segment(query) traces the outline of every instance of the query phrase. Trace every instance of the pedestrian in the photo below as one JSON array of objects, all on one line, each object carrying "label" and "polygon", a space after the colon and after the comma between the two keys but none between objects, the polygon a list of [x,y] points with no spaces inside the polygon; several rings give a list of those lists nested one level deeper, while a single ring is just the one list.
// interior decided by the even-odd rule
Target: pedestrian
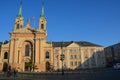
[{"label": "pedestrian", "polygon": [[15,78],[16,76],[16,69],[14,67],[13,72]]},{"label": "pedestrian", "polygon": [[9,66],[8,69],[7,73],[7,77],[10,77],[11,75],[11,66]]},{"label": "pedestrian", "polygon": [[7,74],[8,69],[8,65],[9,64],[5,63],[4,62],[2,71],[4,72],[4,76],[8,75]]}]

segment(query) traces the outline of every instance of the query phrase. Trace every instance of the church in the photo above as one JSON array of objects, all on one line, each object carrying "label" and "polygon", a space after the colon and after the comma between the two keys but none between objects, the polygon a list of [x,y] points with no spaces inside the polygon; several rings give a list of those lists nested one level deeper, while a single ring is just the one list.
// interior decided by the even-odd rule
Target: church
[{"label": "church", "polygon": [[[19,12],[16,17],[14,24],[14,28],[13,29],[10,33],[10,41],[6,42],[2,42],[0,45],[0,70],[1,70],[5,67],[11,66],[11,68],[14,68],[21,72],[30,70],[29,65],[30,60],[33,64],[33,68],[31,69],[32,71],[41,72],[53,70],[62,70],[60,69],[69,70],[83,69],[90,68],[98,68],[105,67],[105,62],[104,47],[100,45],[95,44],[90,42],[82,41],[75,41],[61,42],[57,42],[53,41],[49,42],[46,41],[47,36],[47,32],[46,27],[47,21],[44,12],[44,5],[42,5],[41,16],[40,14],[39,22],[39,26],[37,29],[32,27],[30,24],[30,18],[27,22],[25,26],[23,26],[24,24],[24,18],[22,14],[22,3],[20,6]],[[61,59],[62,56],[60,55],[64,55],[65,56]]]}]

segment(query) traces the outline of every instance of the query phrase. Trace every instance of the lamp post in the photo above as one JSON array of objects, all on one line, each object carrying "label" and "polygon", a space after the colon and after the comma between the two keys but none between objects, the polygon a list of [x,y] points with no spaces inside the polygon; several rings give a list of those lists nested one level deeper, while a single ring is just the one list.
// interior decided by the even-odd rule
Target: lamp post
[{"label": "lamp post", "polygon": [[63,62],[65,58],[65,55],[63,53],[63,41],[61,44],[61,53],[63,54],[60,55],[60,59],[62,62],[62,75],[64,75]]}]

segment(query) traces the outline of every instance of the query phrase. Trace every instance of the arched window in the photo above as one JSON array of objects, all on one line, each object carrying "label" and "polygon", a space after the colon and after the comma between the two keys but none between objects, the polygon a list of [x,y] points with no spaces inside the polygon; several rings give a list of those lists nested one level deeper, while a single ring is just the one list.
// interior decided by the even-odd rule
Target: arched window
[{"label": "arched window", "polygon": [[41,29],[44,29],[44,24],[41,24]]},{"label": "arched window", "polygon": [[30,46],[27,44],[25,47],[25,56],[29,56],[30,54]]},{"label": "arched window", "polygon": [[46,52],[46,58],[49,58],[49,52]]},{"label": "arched window", "polygon": [[18,23],[16,29],[19,29],[19,25]]},{"label": "arched window", "polygon": [[8,59],[8,53],[6,51],[4,54],[4,59]]}]

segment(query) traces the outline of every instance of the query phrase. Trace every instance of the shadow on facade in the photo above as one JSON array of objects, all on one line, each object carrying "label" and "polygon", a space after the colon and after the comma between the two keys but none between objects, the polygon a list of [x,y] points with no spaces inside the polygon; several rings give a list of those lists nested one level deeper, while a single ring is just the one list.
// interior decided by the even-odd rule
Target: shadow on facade
[{"label": "shadow on facade", "polygon": [[[76,60],[78,59],[75,60],[75,58],[72,62],[72,59],[71,61],[70,64],[71,62],[70,67],[71,68],[66,68],[68,67],[64,65],[63,68],[63,69],[65,72],[70,71],[79,71],[86,70],[90,70],[94,69],[94,70],[98,69],[105,68],[105,57],[103,51],[96,51],[98,52],[94,52],[91,56],[90,58],[88,54],[88,57],[86,54],[84,57],[84,62],[80,61]],[[58,70],[50,69],[56,72],[60,72],[63,70],[61,69],[56,69]],[[72,63],[73,61],[73,64]],[[82,63],[79,63],[80,62]]]},{"label": "shadow on facade", "polygon": [[105,48],[104,50],[106,57],[105,55],[106,59],[106,65],[107,67],[111,67],[117,63],[120,63],[120,43],[113,45]]}]

